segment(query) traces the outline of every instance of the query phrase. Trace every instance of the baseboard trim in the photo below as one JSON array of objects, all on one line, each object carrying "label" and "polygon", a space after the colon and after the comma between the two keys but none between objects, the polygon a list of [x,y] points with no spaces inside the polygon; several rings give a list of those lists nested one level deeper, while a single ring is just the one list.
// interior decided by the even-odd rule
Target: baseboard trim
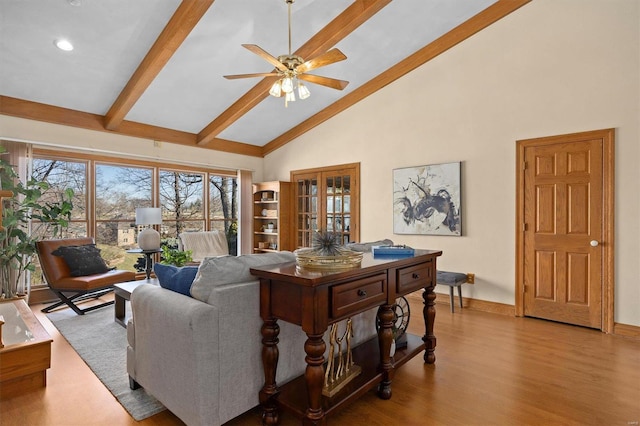
[{"label": "baseboard trim", "polygon": [[619,323],[614,323],[614,327],[613,334],[616,335],[635,338],[640,340],[640,327],[638,326],[631,325]]},{"label": "baseboard trim", "polygon": [[[510,316],[515,316],[515,306],[499,303],[463,297],[463,309],[467,309]],[[436,293],[436,303],[450,306],[450,302],[449,295],[442,293]],[[422,291],[418,291],[405,296],[408,298],[413,300],[422,302]],[[457,296],[455,296],[455,308],[459,310],[459,301]]]},{"label": "baseboard trim", "polygon": [[[470,298],[463,297],[463,309],[467,309],[510,316],[515,316],[515,306]],[[615,335],[640,339],[640,326],[618,323],[614,323],[613,335]],[[445,305],[450,306],[450,302],[449,295],[444,293],[436,293],[436,298],[435,302],[440,305]],[[417,291],[406,296],[409,299],[418,302],[423,302],[421,291]],[[458,297],[455,295],[455,308],[460,310],[459,305]]]}]

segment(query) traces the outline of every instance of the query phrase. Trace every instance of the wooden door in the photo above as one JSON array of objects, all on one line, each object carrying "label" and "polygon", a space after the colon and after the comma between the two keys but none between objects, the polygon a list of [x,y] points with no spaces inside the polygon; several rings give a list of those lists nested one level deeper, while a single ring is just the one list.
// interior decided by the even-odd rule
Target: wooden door
[{"label": "wooden door", "polygon": [[605,168],[606,138],[595,131],[579,134],[529,141],[521,145],[523,173],[522,242],[523,268],[522,273],[523,311],[524,315],[595,328],[602,329],[606,289],[604,284],[606,276],[603,259],[603,247],[612,246],[612,232],[605,228],[613,212],[605,212],[605,195],[610,196],[609,180],[605,178]]},{"label": "wooden door", "polygon": [[338,235],[342,244],[359,241],[359,182],[360,170],[359,163],[354,163],[343,165],[294,171],[291,172],[291,180],[295,188],[295,194],[296,240],[298,247],[311,247],[313,233],[320,230],[331,232]]},{"label": "wooden door", "polygon": [[357,190],[359,173],[356,173],[353,167],[347,167],[341,169],[326,171],[321,174],[322,184],[322,191],[321,209],[324,213],[322,222],[325,230],[333,233],[339,236],[339,241],[343,244],[359,241],[356,236],[358,231],[357,222],[358,213]]}]

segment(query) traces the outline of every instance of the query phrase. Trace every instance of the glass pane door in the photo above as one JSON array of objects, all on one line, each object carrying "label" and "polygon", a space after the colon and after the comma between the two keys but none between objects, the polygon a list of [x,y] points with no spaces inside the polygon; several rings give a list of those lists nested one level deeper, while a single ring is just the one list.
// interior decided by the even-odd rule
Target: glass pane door
[{"label": "glass pane door", "polygon": [[309,169],[291,172],[291,180],[295,185],[296,243],[298,247],[310,247],[313,239],[313,233],[317,231],[324,231],[336,233],[341,244],[358,241],[359,235],[359,182],[360,170],[359,163],[354,163],[315,169]]},{"label": "glass pane door", "polygon": [[296,243],[298,247],[310,247],[313,233],[318,229],[318,188],[317,179],[313,177],[308,178],[302,177],[296,181],[296,214],[297,228]]},{"label": "glass pane door", "polygon": [[337,234],[342,244],[345,244],[351,241],[350,235],[351,217],[351,178],[349,174],[342,175],[325,176],[326,188],[326,230]]}]

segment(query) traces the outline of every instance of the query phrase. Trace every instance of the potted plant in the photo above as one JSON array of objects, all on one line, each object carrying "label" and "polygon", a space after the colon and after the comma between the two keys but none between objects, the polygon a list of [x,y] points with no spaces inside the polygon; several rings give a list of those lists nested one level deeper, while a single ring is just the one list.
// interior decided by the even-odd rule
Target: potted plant
[{"label": "potted plant", "polygon": [[[19,282],[24,273],[36,270],[32,259],[36,252],[35,242],[39,239],[29,233],[29,225],[32,219],[48,225],[54,237],[59,235],[63,228],[67,227],[71,216],[73,191],[69,188],[63,192],[60,200],[54,202],[41,200],[44,193],[49,187],[47,183],[30,179],[25,183],[21,182],[17,173],[11,165],[0,157],[0,191],[10,192],[12,196],[2,199],[3,205],[1,219],[2,226],[0,230],[0,275],[1,289],[0,298],[13,298],[17,296]],[[0,155],[6,151],[0,146]]]},{"label": "potted plant", "polygon": [[164,245],[161,247],[162,251],[160,264],[173,265],[179,267],[181,267],[193,261],[192,256],[192,250],[182,251],[176,248],[172,248],[167,245]]}]

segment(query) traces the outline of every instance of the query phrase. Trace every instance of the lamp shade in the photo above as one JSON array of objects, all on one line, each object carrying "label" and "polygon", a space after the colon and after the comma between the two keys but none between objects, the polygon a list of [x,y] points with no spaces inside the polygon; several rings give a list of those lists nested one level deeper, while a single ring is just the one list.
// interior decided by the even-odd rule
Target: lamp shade
[{"label": "lamp shade", "polygon": [[162,223],[162,219],[161,208],[136,208],[136,225],[153,225]]},{"label": "lamp shade", "polygon": [[[146,251],[149,250],[156,250],[160,248],[161,239],[159,234],[155,229],[148,227],[139,232],[137,240],[139,248]],[[153,225],[162,223],[161,208],[136,208],[136,225]]]}]

